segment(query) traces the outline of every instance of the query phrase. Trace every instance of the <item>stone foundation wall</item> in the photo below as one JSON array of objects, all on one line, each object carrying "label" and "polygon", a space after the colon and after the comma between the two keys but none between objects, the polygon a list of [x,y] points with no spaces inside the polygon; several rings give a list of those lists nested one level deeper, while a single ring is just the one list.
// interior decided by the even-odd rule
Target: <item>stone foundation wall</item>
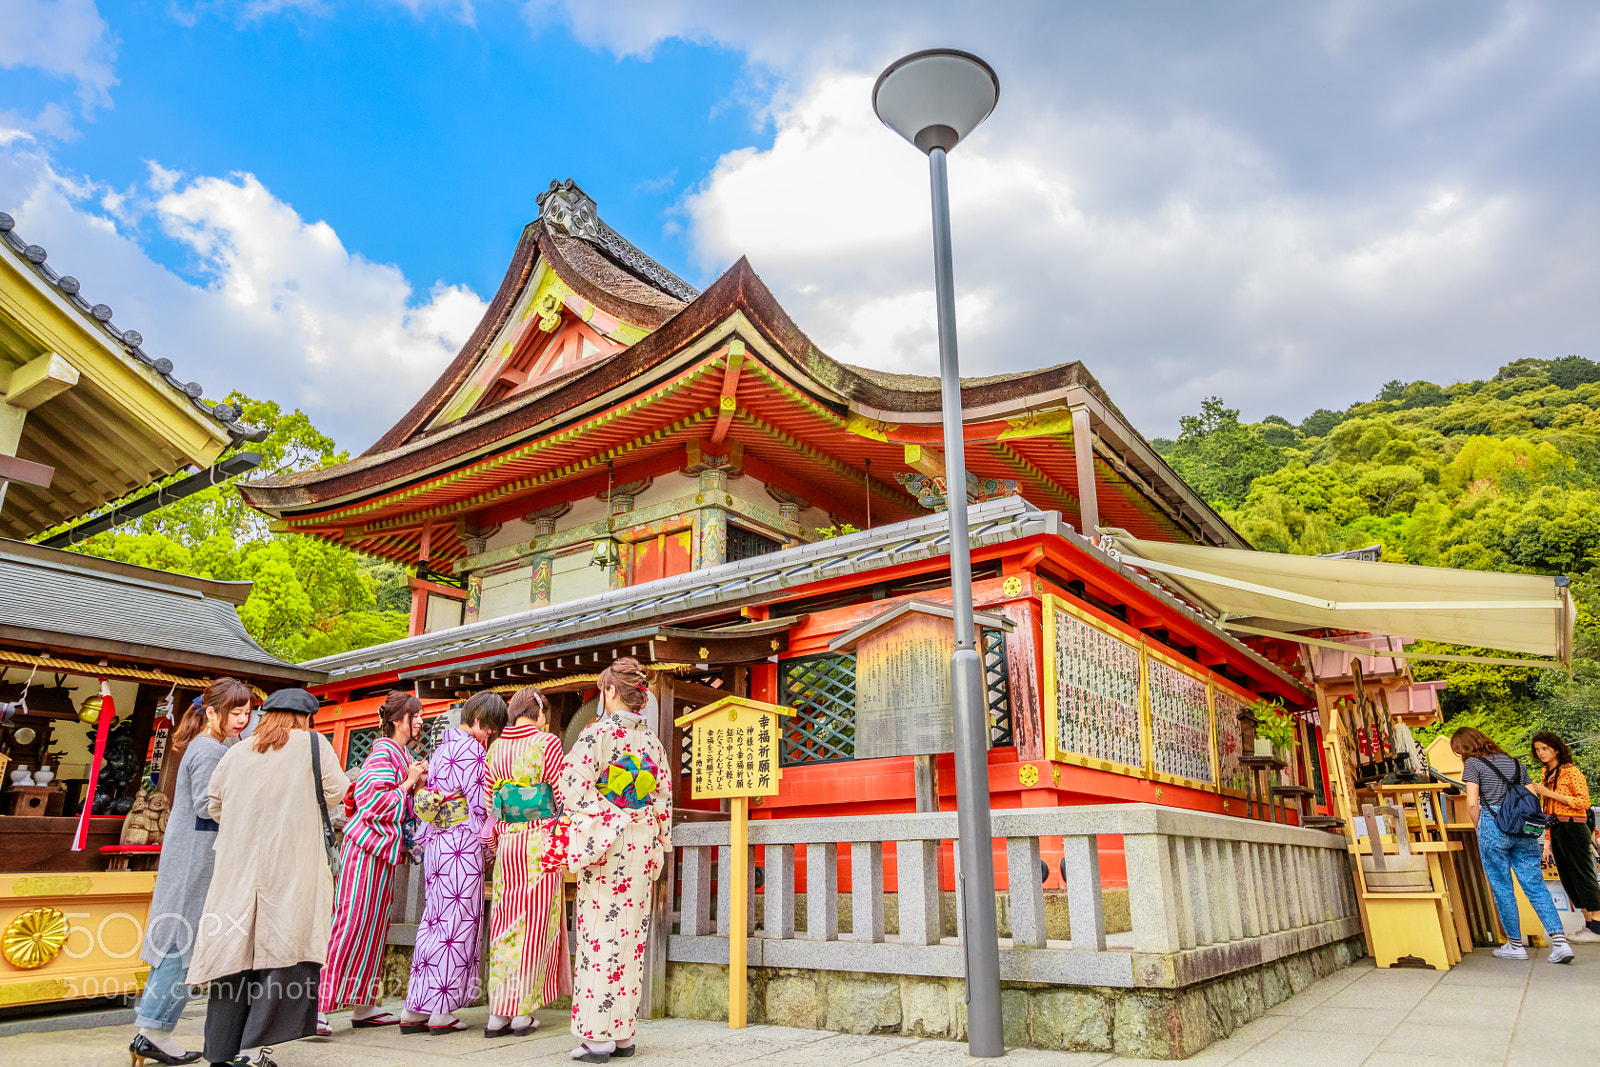
[{"label": "stone foundation wall", "polygon": [[[1316,981],[1364,956],[1362,938],[1352,938],[1183,989],[1159,990],[1005,984],[1002,991],[1007,1046],[1115,1053],[1121,1056],[1177,1060],[1193,1055]],[[861,1034],[885,1033],[964,1040],[967,1034],[962,979],[763,968],[748,971],[750,1022]],[[680,1017],[726,1021],[728,988],[727,968],[721,964],[675,963],[668,964],[669,1014]]]}]

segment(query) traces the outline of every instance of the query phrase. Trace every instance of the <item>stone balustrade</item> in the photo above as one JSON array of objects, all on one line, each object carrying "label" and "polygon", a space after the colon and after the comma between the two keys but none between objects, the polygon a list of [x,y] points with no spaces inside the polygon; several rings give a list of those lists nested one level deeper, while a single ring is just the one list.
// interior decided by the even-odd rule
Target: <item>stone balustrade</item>
[{"label": "stone balustrade", "polygon": [[[1126,988],[1177,989],[1254,968],[1357,936],[1362,932],[1342,837],[1296,827],[1144,803],[994,811],[991,830],[1005,841],[1011,937],[1001,939],[1000,963],[1003,982]],[[764,847],[762,924],[758,929],[752,883],[747,963],[752,967],[959,978],[964,972],[960,939],[942,936],[938,846],[958,836],[955,812],[839,818],[758,820],[749,824],[750,845]],[[681,908],[677,932],[669,939],[668,960],[677,963],[728,963],[729,824],[697,821],[674,827],[674,845],[680,850]],[[1102,837],[1120,837],[1125,858],[1130,932],[1107,934],[1099,864]],[[1048,938],[1044,889],[1041,884],[1040,838],[1062,838],[1070,941]],[[898,934],[885,931],[884,846],[894,845]],[[850,848],[850,933],[839,933],[838,847]],[[796,933],[796,847],[806,861],[805,931]],[[713,908],[713,863],[719,867],[717,907]]]}]

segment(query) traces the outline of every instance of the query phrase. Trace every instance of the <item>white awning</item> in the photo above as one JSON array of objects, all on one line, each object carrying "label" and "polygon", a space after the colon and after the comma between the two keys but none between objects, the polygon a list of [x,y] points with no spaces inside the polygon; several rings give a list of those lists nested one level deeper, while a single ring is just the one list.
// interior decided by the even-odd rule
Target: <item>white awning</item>
[{"label": "white awning", "polygon": [[1453,569],[1151,542],[1118,535],[1110,543],[1124,563],[1159,574],[1221,616],[1241,624],[1240,629],[1290,630],[1323,627],[1379,633],[1543,656],[1570,663],[1575,611],[1565,579],[1545,576]]}]

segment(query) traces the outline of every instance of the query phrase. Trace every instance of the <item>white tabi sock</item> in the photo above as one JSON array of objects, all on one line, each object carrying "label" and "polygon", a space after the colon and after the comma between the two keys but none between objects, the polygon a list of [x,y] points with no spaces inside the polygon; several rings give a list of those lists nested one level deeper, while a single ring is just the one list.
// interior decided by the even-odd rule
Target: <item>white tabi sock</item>
[{"label": "white tabi sock", "polygon": [[155,1047],[170,1057],[179,1058],[185,1055],[187,1051],[184,1046],[175,1040],[172,1033],[140,1028],[138,1032],[143,1036]]}]

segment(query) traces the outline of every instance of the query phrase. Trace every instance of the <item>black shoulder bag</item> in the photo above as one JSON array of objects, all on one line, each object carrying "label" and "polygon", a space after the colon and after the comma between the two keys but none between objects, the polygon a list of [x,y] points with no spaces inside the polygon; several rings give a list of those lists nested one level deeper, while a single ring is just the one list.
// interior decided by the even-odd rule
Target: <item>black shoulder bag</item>
[{"label": "black shoulder bag", "polygon": [[338,854],[334,844],[334,835],[326,804],[321,776],[319,735],[314,731],[308,731],[311,742],[312,765],[314,780],[314,787],[322,825],[326,854],[330,870],[336,874],[339,869]]}]

